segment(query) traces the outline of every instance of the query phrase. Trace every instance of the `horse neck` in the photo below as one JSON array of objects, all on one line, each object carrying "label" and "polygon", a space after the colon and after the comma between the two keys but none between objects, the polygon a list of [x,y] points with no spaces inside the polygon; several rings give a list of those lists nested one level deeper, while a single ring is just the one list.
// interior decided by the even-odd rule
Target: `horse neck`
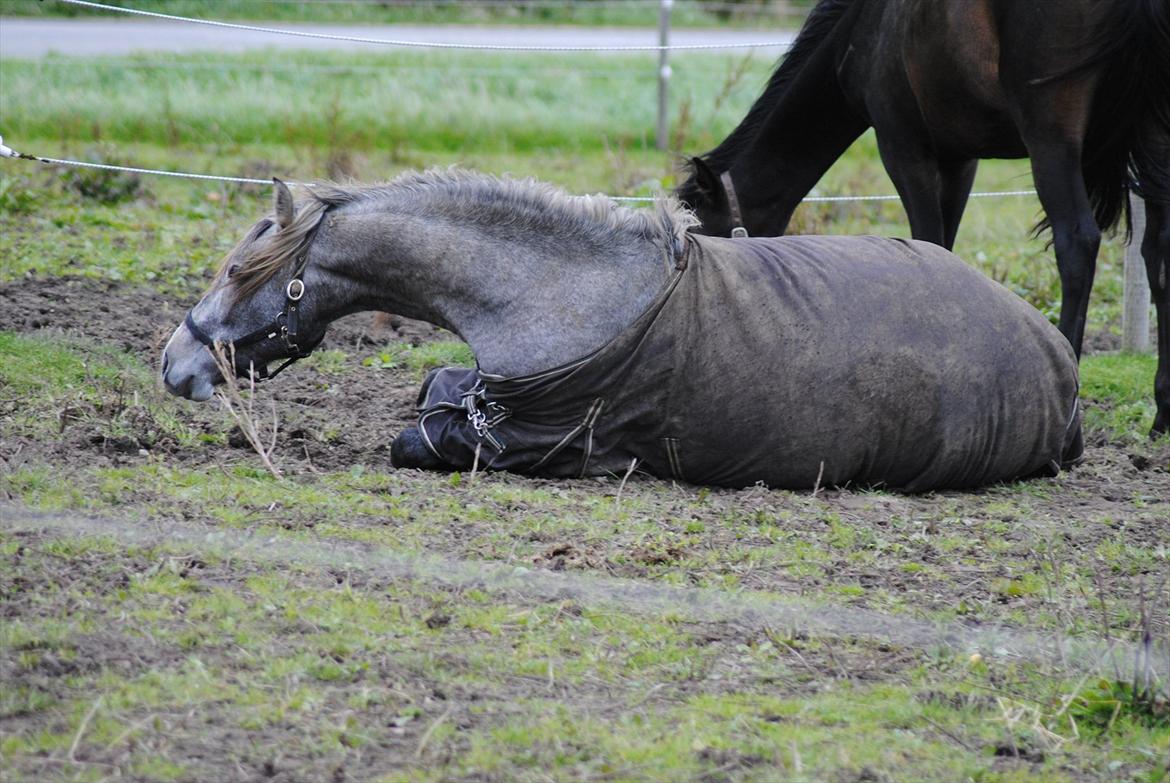
[{"label": "horse neck", "polygon": [[366,310],[379,310],[430,322],[456,333],[470,345],[483,371],[508,376],[543,371],[583,356],[607,343],[640,315],[660,291],[669,271],[664,250],[651,240],[633,236],[623,241],[589,241],[545,235],[516,236],[505,226],[454,225],[450,220],[388,211],[338,212],[331,217],[331,226],[318,240],[331,271],[341,276],[351,288],[334,310],[337,315]]},{"label": "horse neck", "polygon": [[761,101],[769,100],[772,106],[756,105],[743,122],[708,158],[713,169],[730,171],[745,216],[755,227],[755,233],[766,235],[782,234],[795,208],[842,153],[870,126],[867,118],[842,89],[838,79],[838,67],[850,48],[859,1],[839,20],[832,30],[809,51],[801,66],[772,97],[766,92]]}]

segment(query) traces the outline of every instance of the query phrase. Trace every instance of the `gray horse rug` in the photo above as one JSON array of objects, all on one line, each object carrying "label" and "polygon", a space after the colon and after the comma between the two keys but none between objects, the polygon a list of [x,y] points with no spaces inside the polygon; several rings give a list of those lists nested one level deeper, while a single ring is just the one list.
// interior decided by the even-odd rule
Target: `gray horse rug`
[{"label": "gray horse rug", "polygon": [[967,487],[1058,472],[1078,460],[1082,452],[1076,359],[1065,337],[1034,308],[941,248],[924,242],[870,237],[800,236],[736,240],[690,236],[673,275],[653,304],[620,336],[586,357],[535,375],[503,377],[472,369],[448,368],[431,372],[419,396],[419,431],[432,454],[452,467],[506,470],[554,477],[621,476],[634,468],[691,483],[738,487],[759,483],[776,488],[855,485],[878,486],[911,492]]}]

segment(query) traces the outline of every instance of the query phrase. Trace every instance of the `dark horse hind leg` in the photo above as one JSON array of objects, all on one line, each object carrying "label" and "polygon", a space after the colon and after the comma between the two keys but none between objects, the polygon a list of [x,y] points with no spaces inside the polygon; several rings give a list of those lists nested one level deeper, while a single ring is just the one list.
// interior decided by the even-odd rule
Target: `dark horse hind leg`
[{"label": "dark horse hind leg", "polygon": [[1150,288],[1156,308],[1158,349],[1159,355],[1154,387],[1156,412],[1151,435],[1170,432],[1170,203],[1146,201],[1146,228],[1142,243],[1142,253],[1145,261]]}]

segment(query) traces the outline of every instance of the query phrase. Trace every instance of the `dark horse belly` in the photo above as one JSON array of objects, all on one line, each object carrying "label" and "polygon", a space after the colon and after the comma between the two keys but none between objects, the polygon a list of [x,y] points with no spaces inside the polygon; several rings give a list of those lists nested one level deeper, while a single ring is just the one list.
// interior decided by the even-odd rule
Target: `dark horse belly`
[{"label": "dark horse belly", "polygon": [[1067,340],[1032,307],[937,246],[921,242],[862,237],[795,237],[749,240],[692,238],[686,264],[652,307],[621,336],[589,357],[536,376],[505,379],[469,370],[445,370],[432,377],[421,398],[420,430],[436,457],[455,467],[478,466],[556,476],[623,474],[634,460],[647,472],[700,484],[797,488],[855,483],[913,491],[966,487],[1056,471],[1080,452],[1076,361]]}]

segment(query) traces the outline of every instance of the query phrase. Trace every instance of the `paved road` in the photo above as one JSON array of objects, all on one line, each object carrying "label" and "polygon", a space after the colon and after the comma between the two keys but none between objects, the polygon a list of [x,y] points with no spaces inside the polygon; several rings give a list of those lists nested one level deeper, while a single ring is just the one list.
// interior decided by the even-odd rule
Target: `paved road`
[{"label": "paved road", "polygon": [[[142,51],[188,52],[197,50],[231,52],[262,48],[368,50],[393,48],[379,44],[334,41],[205,26],[189,23],[131,19],[46,19],[0,18],[0,58],[37,58],[53,53],[65,55],[122,55]],[[569,46],[627,46],[657,45],[657,30],[633,28],[423,26],[393,25],[381,26],[318,25],[285,23],[256,24],[309,32],[372,38],[482,45]],[[726,44],[758,42],[789,42],[793,36],[792,31],[764,30],[677,30],[672,32],[670,44]],[[784,50],[780,47],[767,47],[756,50],[762,55],[775,59]]]}]

